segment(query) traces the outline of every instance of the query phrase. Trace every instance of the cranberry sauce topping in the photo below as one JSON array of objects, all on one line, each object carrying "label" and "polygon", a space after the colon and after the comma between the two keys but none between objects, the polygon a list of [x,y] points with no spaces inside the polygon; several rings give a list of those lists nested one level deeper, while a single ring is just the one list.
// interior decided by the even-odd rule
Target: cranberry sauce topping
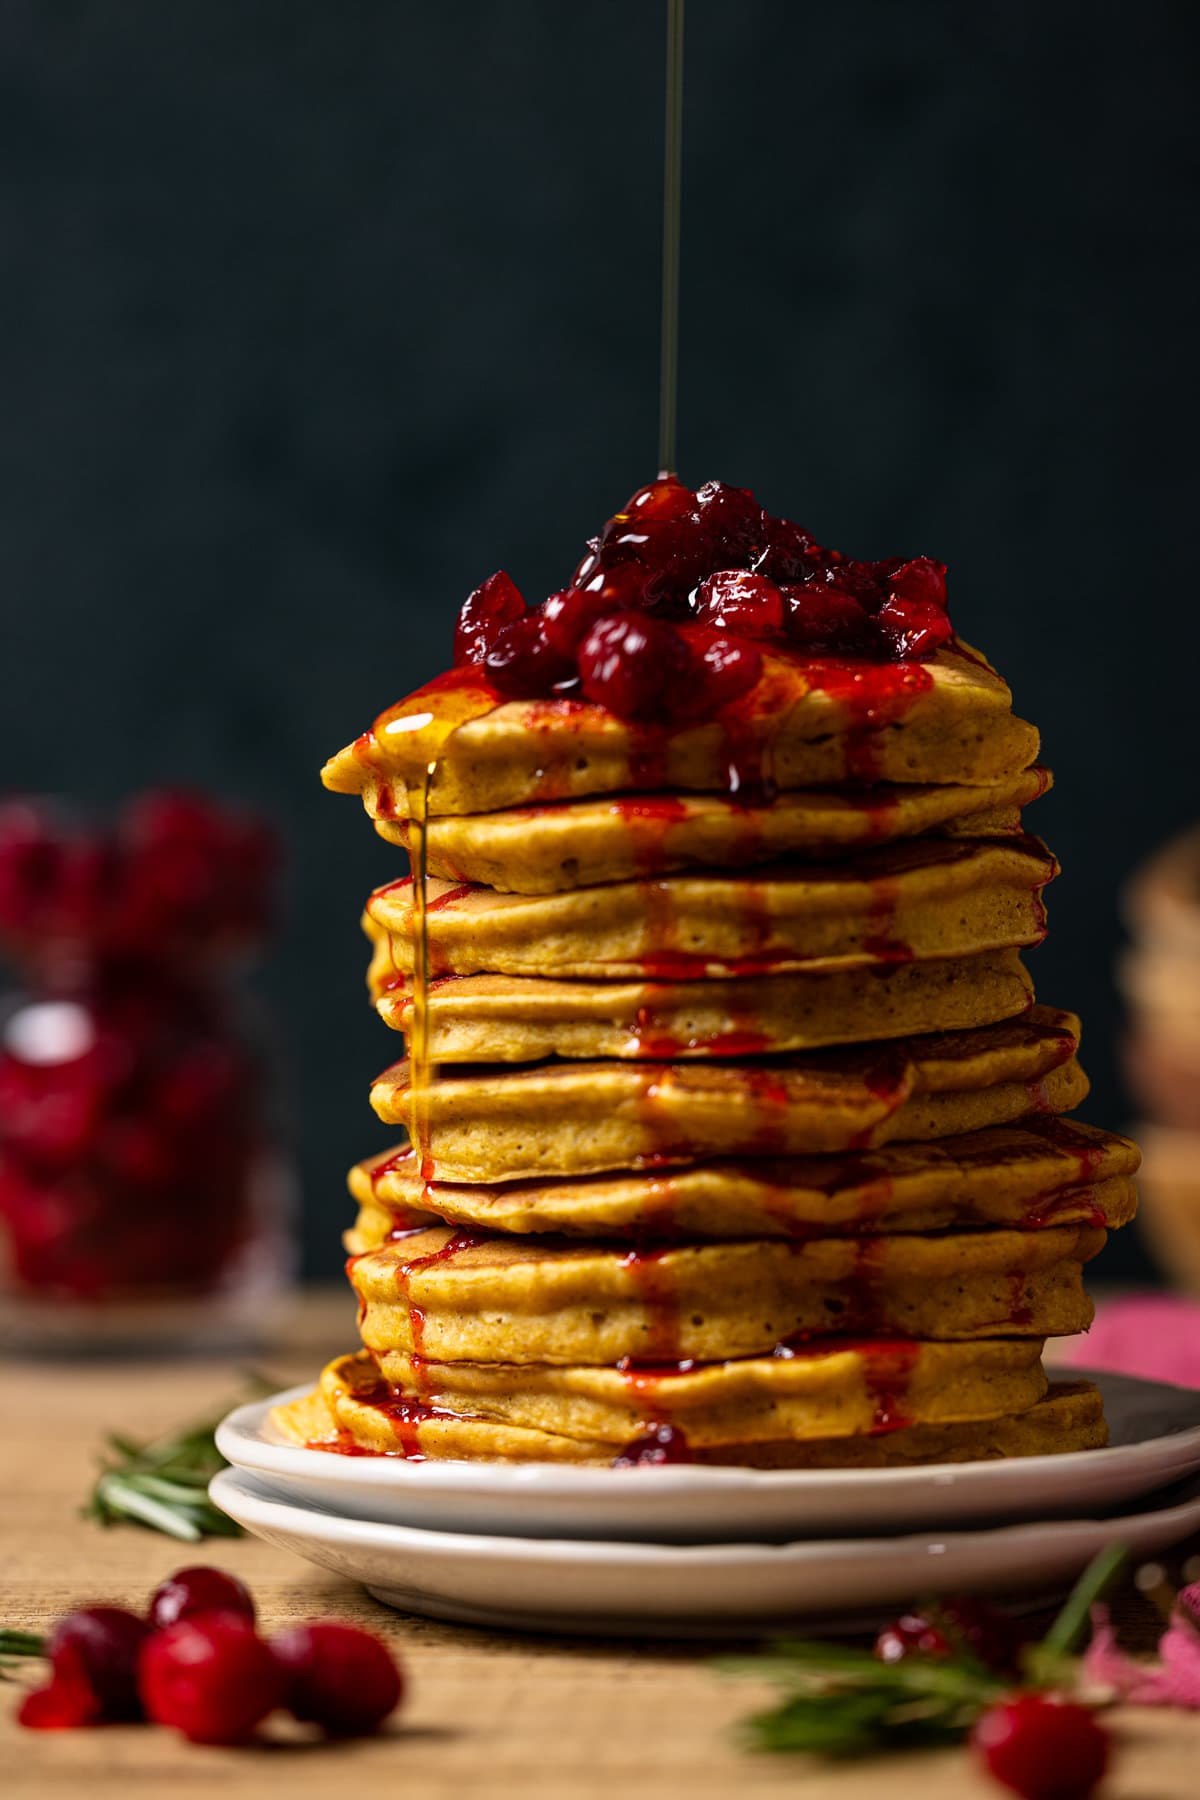
[{"label": "cranberry sauce topping", "polygon": [[590,544],[568,585],[532,609],[503,570],[491,575],[462,605],[455,634],[455,665],[474,669],[499,695],[523,698],[577,698],[604,706],[624,720],[650,725],[680,724],[712,716],[755,685],[761,672],[760,643],[807,658],[829,656],[890,663],[925,660],[953,636],[946,606],[946,565],[928,557],[863,562],[823,547],[797,524],[767,514],[750,491],[711,481],[695,492],[667,473],[636,492]]}]

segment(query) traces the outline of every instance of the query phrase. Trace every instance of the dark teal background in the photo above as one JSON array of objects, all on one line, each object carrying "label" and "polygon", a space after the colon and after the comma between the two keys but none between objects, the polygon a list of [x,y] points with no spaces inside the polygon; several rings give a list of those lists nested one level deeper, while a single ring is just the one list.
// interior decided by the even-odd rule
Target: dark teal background
[{"label": "dark teal background", "polygon": [[[364,1006],[357,912],[368,887],[400,866],[350,802],[322,795],[320,760],[446,660],[452,616],[465,591],[502,564],[536,597],[564,579],[584,538],[652,469],[655,458],[662,9],[654,0],[417,5],[246,0],[25,0],[0,11],[0,562],[4,674],[0,780],[105,801],[148,781],[198,781],[270,811],[289,840],[294,880],[289,928],[268,974],[295,1073],[311,1270],[335,1268],[347,1162],[387,1140],[366,1107],[365,1083],[394,1047]],[[949,561],[956,621],[1010,676],[1020,710],[1040,722],[1060,787],[1036,812],[1068,871],[1051,896],[1052,939],[1034,963],[1043,997],[1084,1011],[1095,1119],[1121,1124],[1113,979],[1119,883],[1144,852],[1196,814],[1198,243],[1197,12],[1191,4],[1006,0],[1005,5],[692,0],[688,9],[681,470],[693,483],[720,474],[861,555],[929,551]]]}]

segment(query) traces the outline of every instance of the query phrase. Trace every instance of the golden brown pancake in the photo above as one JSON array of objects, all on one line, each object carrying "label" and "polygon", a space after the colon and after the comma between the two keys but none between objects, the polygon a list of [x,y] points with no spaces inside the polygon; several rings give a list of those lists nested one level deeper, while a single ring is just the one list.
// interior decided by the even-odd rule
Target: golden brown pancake
[{"label": "golden brown pancake", "polygon": [[[688,979],[940,959],[1038,943],[1046,933],[1041,891],[1059,867],[1038,839],[1014,840],[923,840],[864,853],[836,864],[771,868],[754,877],[710,873],[586,888],[545,896],[502,895],[486,888],[429,881],[427,921],[432,974],[492,973],[567,978],[628,975]],[[375,965],[377,980],[388,981],[388,963],[401,976],[412,967],[412,889],[407,878],[375,891],[368,900],[364,927],[371,938],[388,935]]]},{"label": "golden brown pancake", "polygon": [[[770,804],[747,804],[716,796],[647,795],[553,803],[500,812],[433,818],[427,830],[428,872],[451,880],[480,882],[500,891],[539,894],[691,868],[741,868],[795,855],[826,856],[930,833],[952,837],[1018,834],[1021,808],[1049,786],[1049,772],[1036,767],[982,788],[878,786],[859,790],[833,789],[784,794]],[[376,821],[381,836],[408,849],[408,826],[401,821]]]},{"label": "golden brown pancake", "polygon": [[455,1224],[491,1231],[615,1237],[642,1243],[653,1237],[789,1236],[818,1230],[824,1235],[878,1231],[927,1232],[985,1226],[1036,1229],[1048,1224],[1125,1225],[1135,1214],[1139,1151],[1129,1139],[1063,1119],[1044,1119],[922,1144],[893,1144],[880,1150],[823,1157],[705,1163],[647,1173],[626,1172],[575,1179],[460,1185],[422,1182],[411,1149],[386,1151],[351,1170],[348,1185],[361,1210],[345,1241],[350,1254],[379,1247],[396,1230],[438,1216]]},{"label": "golden brown pancake", "polygon": [[361,794],[370,813],[381,822],[408,816],[407,792],[435,764],[429,798],[431,816],[477,813],[539,801],[630,791],[729,791],[732,767],[743,786],[767,777],[783,791],[848,781],[982,785],[1018,773],[1036,760],[1039,740],[1034,728],[1013,716],[1010,690],[979,654],[955,642],[921,665],[811,659],[764,643],[762,680],[738,705],[735,729],[720,717],[665,733],[639,728],[592,704],[571,700],[504,700],[488,688],[478,667],[452,671],[382,714],[371,729],[329,761],[321,778],[334,791]]},{"label": "golden brown pancake", "polygon": [[[441,1074],[421,1096],[419,1133],[429,1178],[443,1181],[492,1182],[686,1163],[722,1157],[781,1156],[873,1148],[892,1141],[943,1138],[1023,1118],[1069,1111],[1085,1097],[1088,1083],[1077,1062],[1078,1020],[1040,1005],[1020,1019],[981,1028],[755,1061],[545,1063],[504,1068],[457,1066]],[[376,1079],[370,1097],[380,1118],[412,1128],[412,1099],[407,1062],[398,1062]]]},{"label": "golden brown pancake", "polygon": [[[501,975],[445,977],[430,986],[427,1014],[431,1057],[440,1062],[524,1062],[548,1058],[665,1058],[773,1053],[982,1025],[1019,1015],[1032,1005],[1032,983],[1015,950],[1005,950],[972,957],[838,970],[687,982],[554,980]],[[411,1030],[411,1001],[408,992],[380,986],[381,955],[385,983],[392,980],[390,956],[378,946],[372,978],[379,1014],[395,1030]]]},{"label": "golden brown pancake", "polygon": [[1104,1231],[1090,1226],[1048,1227],[1039,1231],[847,1238],[733,1240],[624,1251],[619,1246],[544,1238],[491,1237],[436,1225],[351,1259],[347,1272],[360,1303],[361,1337],[389,1380],[402,1382],[388,1355],[410,1351],[432,1360],[611,1364],[623,1359],[717,1359],[760,1355],[799,1333],[956,1339],[1008,1335],[1060,1335],[1086,1329],[1093,1312],[1081,1286],[1081,1266],[1103,1246]]},{"label": "golden brown pancake", "polygon": [[[877,1460],[869,1446],[894,1445],[903,1453],[906,1432],[989,1424],[988,1439],[1043,1400],[1048,1389],[1037,1339],[1012,1339],[972,1345],[915,1342],[868,1344],[816,1342],[789,1356],[753,1358],[671,1371],[421,1364],[419,1374],[429,1393],[404,1392],[385,1381],[369,1356],[339,1357],[323,1371],[317,1393],[273,1411],[273,1423],[293,1441],[415,1455],[606,1461],[652,1426],[670,1423],[683,1432],[694,1459],[786,1466],[789,1460],[834,1460],[840,1447],[848,1462]],[[555,1424],[515,1424],[510,1413]],[[566,1450],[572,1442],[583,1447],[582,1458]],[[435,1388],[449,1404],[432,1399]]]}]

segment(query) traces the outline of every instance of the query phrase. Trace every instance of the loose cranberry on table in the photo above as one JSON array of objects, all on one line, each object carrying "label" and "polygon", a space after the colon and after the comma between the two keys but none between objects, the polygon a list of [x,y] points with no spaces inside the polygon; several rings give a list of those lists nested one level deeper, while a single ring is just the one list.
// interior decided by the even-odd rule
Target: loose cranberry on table
[{"label": "loose cranberry on table", "polygon": [[77,1609],[60,1619],[48,1637],[45,1651],[51,1666],[51,1681],[45,1686],[26,1695],[19,1710],[20,1723],[35,1729],[67,1728],[86,1724],[135,1720],[143,1716],[138,1686],[139,1654],[151,1631],[148,1623],[126,1609],[104,1606]]},{"label": "loose cranberry on table", "polygon": [[1108,1767],[1110,1744],[1108,1734],[1092,1712],[1078,1704],[1042,1694],[1021,1694],[993,1706],[981,1715],[972,1732],[971,1744],[992,1777],[1025,1800],[1089,1800]]},{"label": "loose cranberry on table", "polygon": [[363,1736],[374,1732],[399,1704],[403,1691],[403,1679],[387,1647],[372,1634],[337,1623],[318,1623],[293,1626],[272,1639],[272,1649],[287,1678],[284,1703],[299,1721],[316,1724],[331,1737]]},{"label": "loose cranberry on table", "polygon": [[253,1623],[256,1617],[255,1602],[242,1581],[224,1571],[206,1566],[195,1566],[179,1570],[162,1583],[152,1596],[148,1610],[150,1625],[156,1629],[163,1629],[184,1619],[202,1613],[223,1612],[241,1615]]},{"label": "loose cranberry on table", "polygon": [[235,1744],[246,1741],[265,1717],[284,1701],[286,1675],[268,1645],[257,1635],[251,1622],[239,1613],[209,1613],[186,1618],[148,1637],[140,1658],[140,1691],[147,1718],[175,1728],[194,1743]]},{"label": "loose cranberry on table", "polygon": [[948,1598],[930,1609],[903,1614],[882,1629],[875,1642],[875,1654],[882,1662],[893,1663],[914,1655],[936,1658],[952,1657],[966,1651],[988,1670],[1007,1677],[1019,1674],[1021,1651],[1027,1640],[1018,1623],[998,1608],[968,1596]]}]

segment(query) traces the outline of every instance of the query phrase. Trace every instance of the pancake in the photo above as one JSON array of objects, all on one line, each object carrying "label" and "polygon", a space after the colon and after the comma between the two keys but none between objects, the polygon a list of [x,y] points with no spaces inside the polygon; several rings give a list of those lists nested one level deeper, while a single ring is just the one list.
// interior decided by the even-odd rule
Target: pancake
[{"label": "pancake", "polygon": [[[1041,890],[1058,872],[1058,864],[1038,839],[1023,837],[1013,840],[926,840],[869,851],[835,865],[776,866],[754,877],[716,873],[619,883],[541,896],[503,895],[486,888],[429,881],[427,923],[431,972],[435,975],[492,973],[567,978],[629,975],[689,979],[942,959],[1040,943],[1046,932]],[[387,961],[401,975],[412,969],[412,884],[407,878],[376,890],[368,900],[363,927],[374,940],[386,933],[386,949],[377,962],[376,980],[387,982]]]},{"label": "pancake", "polygon": [[1131,1140],[1087,1126],[1054,1118],[1001,1127],[925,1144],[895,1144],[877,1151],[839,1156],[701,1164],[653,1173],[621,1173],[570,1180],[461,1185],[422,1182],[412,1150],[388,1151],[356,1166],[348,1185],[361,1210],[345,1244],[351,1254],[378,1247],[395,1231],[432,1214],[456,1224],[489,1231],[632,1238],[776,1236],[894,1231],[921,1232],[994,1226],[1035,1229],[1050,1223],[1124,1225],[1134,1216],[1139,1152]]},{"label": "pancake", "polygon": [[530,1237],[493,1237],[439,1224],[350,1259],[347,1273],[359,1300],[361,1337],[389,1380],[401,1381],[387,1356],[407,1351],[435,1361],[602,1363],[635,1360],[717,1359],[762,1355],[796,1334],[951,1339],[1066,1334],[1087,1328],[1093,1312],[1081,1286],[1081,1266],[1103,1246],[1104,1230],[1089,1226],[1048,1227],[1039,1231],[843,1238],[733,1240],[630,1250],[605,1244]]},{"label": "pancake", "polygon": [[[784,794],[769,804],[747,804],[719,796],[648,795],[554,803],[484,814],[441,817],[430,821],[427,834],[428,872],[451,880],[479,882],[501,891],[538,894],[690,868],[739,868],[793,855],[823,856],[939,831],[951,836],[1015,835],[1020,830],[1020,809],[1049,786],[1049,772],[1035,767],[985,787],[881,786]],[[409,836],[406,823],[377,819],[379,835],[407,849]]]},{"label": "pancake", "polygon": [[[691,1461],[766,1467],[875,1466],[1048,1452],[1056,1442],[1062,1449],[1092,1447],[1106,1436],[1098,1393],[1088,1382],[1046,1383],[1037,1343],[1012,1341],[972,1347],[942,1344],[812,1347],[806,1356],[721,1366],[658,1382],[659,1393],[682,1421]],[[519,1425],[401,1395],[384,1381],[369,1356],[342,1356],[326,1367],[313,1394],[272,1410],[272,1422],[287,1440],[304,1445],[406,1456],[464,1459],[607,1462],[661,1416],[632,1377],[601,1370],[497,1370],[496,1377],[513,1376],[520,1411],[568,1418],[594,1416],[625,1435],[616,1439]],[[490,1396],[472,1391],[489,1373],[460,1368],[458,1399],[489,1402]],[[748,1441],[728,1434],[749,1416],[763,1420],[765,1437]],[[902,1398],[909,1424],[880,1426],[880,1418]]]},{"label": "pancake", "polygon": [[[1077,1062],[1078,1020],[1040,1005],[1021,1019],[980,1028],[763,1060],[677,1063],[565,1062],[497,1067],[459,1066],[438,1078],[421,1096],[422,1136],[430,1180],[488,1182],[695,1162],[717,1157],[780,1156],[874,1148],[893,1140],[943,1138],[1036,1115],[1069,1111],[1085,1097],[1088,1084]],[[381,1119],[411,1127],[409,1065],[402,1060],[376,1078],[371,1103]]]},{"label": "pancake", "polygon": [[[522,1062],[548,1058],[663,1058],[774,1053],[988,1024],[1020,1014],[1032,1005],[1032,983],[1016,951],[1007,950],[966,958],[855,969],[687,982],[554,980],[500,975],[444,977],[430,987],[427,1016],[431,1057],[440,1062]],[[396,1030],[411,1030],[411,1001],[408,993],[379,987],[381,954],[385,982],[392,980],[390,955],[379,945],[371,974],[379,1015]]]},{"label": "pancake", "polygon": [[[288,1441],[308,1447],[406,1457],[461,1460],[608,1463],[614,1458],[612,1443],[504,1424],[471,1415],[443,1413],[425,1404],[395,1399],[368,1356],[342,1356],[326,1368],[314,1393],[272,1410],[272,1422]],[[1099,1391],[1087,1381],[1051,1382],[1043,1397],[1021,1411],[987,1419],[920,1424],[852,1436],[784,1439],[689,1446],[689,1458],[693,1463],[768,1468],[880,1467],[995,1459],[1012,1456],[1051,1454],[1101,1447],[1109,1438]]]},{"label": "pancake", "polygon": [[893,664],[846,658],[814,659],[773,644],[762,643],[763,674],[757,686],[737,703],[736,718],[725,715],[666,732],[630,725],[602,707],[575,700],[504,700],[489,687],[478,665],[452,670],[379,716],[371,729],[327,762],[321,777],[330,790],[362,795],[369,812],[381,822],[408,817],[407,790],[436,765],[429,789],[430,815],[471,814],[547,800],[632,791],[676,790],[722,793],[731,788],[731,768],[743,784],[767,777],[783,791],[850,781],[983,785],[1024,771],[1037,758],[1037,730],[1013,716],[1011,690],[979,654],[955,641],[926,662]]}]

